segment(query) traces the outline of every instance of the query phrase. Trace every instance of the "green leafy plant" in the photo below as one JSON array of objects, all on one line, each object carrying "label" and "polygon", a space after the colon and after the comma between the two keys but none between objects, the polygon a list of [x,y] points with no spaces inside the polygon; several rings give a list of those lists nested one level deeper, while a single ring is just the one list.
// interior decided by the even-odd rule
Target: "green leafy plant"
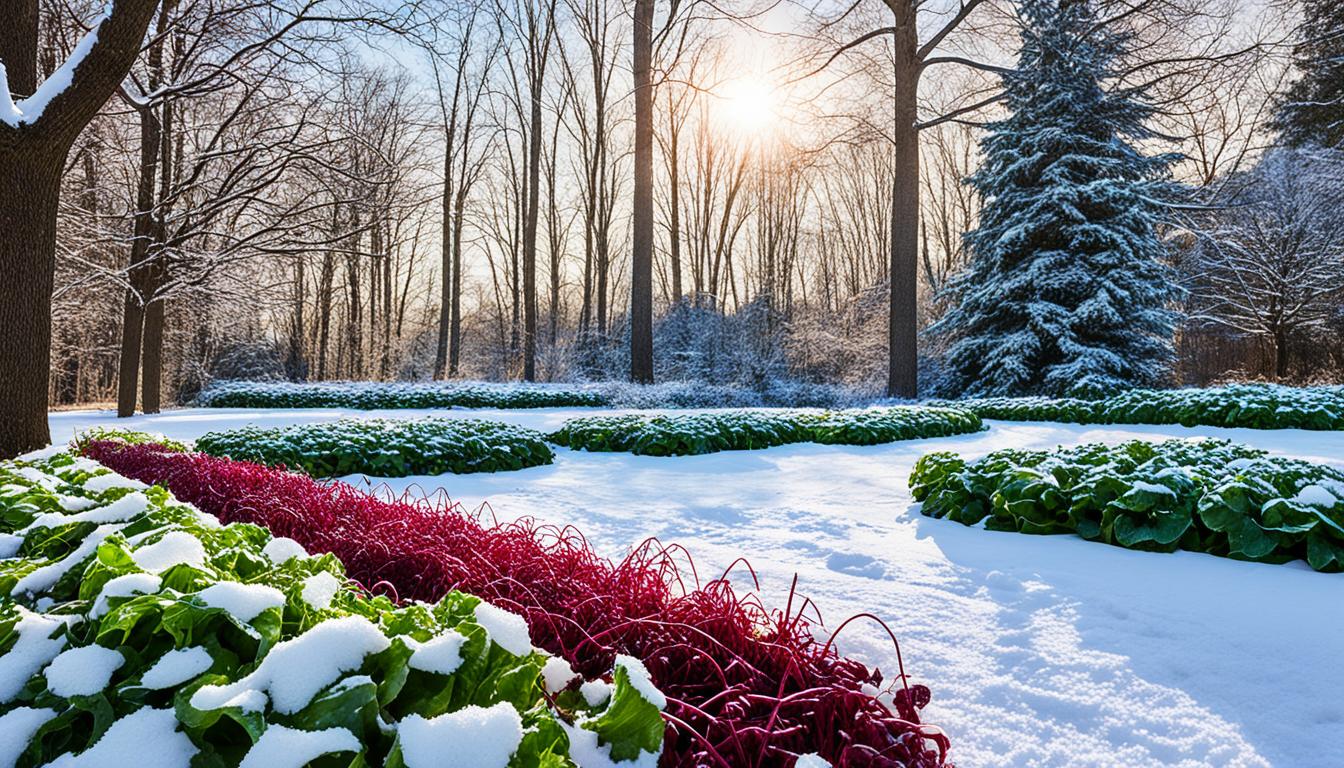
[{"label": "green leafy plant", "polygon": [[607,405],[607,398],[599,392],[579,387],[544,384],[508,384],[477,382],[329,382],[307,383],[224,381],[212,384],[198,396],[198,404],[205,407],[228,408],[351,408],[363,410],[425,408],[521,408],[598,406]]},{"label": "green leafy plant", "polygon": [[1332,386],[1298,388],[1276,385],[1237,384],[1218,388],[1162,390],[1136,389],[1096,400],[1040,397],[971,399],[933,402],[972,410],[983,418],[1019,421],[1049,421],[1078,423],[1151,424],[1171,424],[1268,429],[1296,428],[1314,430],[1344,430],[1344,387]]},{"label": "green leafy plant", "polygon": [[992,529],[1044,534],[1073,532],[1085,538],[1130,548],[1157,551],[1190,550],[1265,563],[1304,559],[1316,571],[1344,571],[1344,473],[1325,465],[1271,456],[1259,450],[1221,440],[1172,440],[1163,442],[1132,441],[1112,446],[1091,444],[1052,451],[1004,450],[970,463],[947,452],[927,454],[916,465],[909,482],[923,514]]},{"label": "green leafy plant", "polygon": [[196,441],[196,449],[208,454],[274,466],[283,465],[321,478],[359,473],[382,477],[506,471],[552,463],[553,452],[540,432],[507,424],[478,420],[429,418],[412,420],[358,419],[274,428],[250,426],[232,430],[207,433]]},{"label": "green leafy plant", "polygon": [[872,445],[900,440],[934,437],[975,432],[984,428],[980,418],[973,413],[950,408],[898,406],[894,407],[829,411],[729,411],[708,413],[648,416],[636,415],[600,416],[571,419],[549,436],[552,442],[571,448],[593,451],[617,451],[656,456],[696,455],[728,450],[748,450],[802,442],[831,444]]},{"label": "green leafy plant", "polygon": [[450,751],[474,765],[575,767],[576,758],[600,746],[616,761],[650,765],[661,750],[663,700],[638,662],[623,658],[582,694],[568,665],[532,647],[525,619],[457,591],[433,603],[396,604],[350,583],[335,556],[308,557],[297,544],[249,524],[225,524],[171,499],[166,491],[111,474],[91,460],[59,454],[29,463],[0,465],[0,652],[6,664],[0,683],[0,763],[23,766],[57,764],[132,764],[136,750],[152,749],[161,764],[208,766],[275,764],[276,759],[325,766],[416,766]]}]

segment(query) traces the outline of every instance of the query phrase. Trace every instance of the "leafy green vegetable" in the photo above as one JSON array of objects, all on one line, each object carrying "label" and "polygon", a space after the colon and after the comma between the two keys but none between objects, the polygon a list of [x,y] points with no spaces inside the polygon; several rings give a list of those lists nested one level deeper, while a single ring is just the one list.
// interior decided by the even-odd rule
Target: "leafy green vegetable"
[{"label": "leafy green vegetable", "polygon": [[[496,635],[498,618],[483,621],[480,598],[454,591],[435,603],[396,604],[348,582],[335,556],[308,557],[256,525],[225,524],[173,500],[166,491],[111,474],[90,460],[60,454],[37,462],[0,464],[0,648],[10,673],[0,677],[0,718],[12,713],[36,723],[31,734],[15,739],[18,766],[34,766],[93,748],[108,731],[143,716],[172,718],[185,766],[233,766],[295,730],[322,742],[321,766],[403,766],[406,751],[438,749],[436,739],[467,731],[441,719],[492,707],[518,723],[518,744],[505,755],[508,766],[574,766],[569,735],[576,728],[593,726],[616,761],[658,756],[665,722],[646,696],[648,681],[633,681],[619,663],[612,671],[613,696],[595,707],[582,696],[545,691],[543,670],[550,657],[535,648],[516,656],[517,639]],[[410,719],[454,726],[437,730],[401,728]]]},{"label": "leafy green vegetable", "polygon": [[1241,559],[1268,562],[1304,559],[1317,571],[1344,571],[1344,473],[1327,466],[1270,456],[1266,452],[1220,440],[1172,440],[1158,443],[1132,441],[1113,446],[1092,444],[1051,451],[1003,450],[969,463],[950,453],[930,453],[917,462],[909,483],[923,514],[974,525],[984,521],[987,528],[1036,534],[1074,532],[1083,537],[1129,548],[1159,551],[1192,550]]}]

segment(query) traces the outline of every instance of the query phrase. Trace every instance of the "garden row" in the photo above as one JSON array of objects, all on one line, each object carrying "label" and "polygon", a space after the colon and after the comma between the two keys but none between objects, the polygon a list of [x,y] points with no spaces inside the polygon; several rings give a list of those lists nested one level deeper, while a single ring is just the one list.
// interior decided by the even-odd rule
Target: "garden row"
[{"label": "garden row", "polygon": [[196,441],[196,449],[211,455],[301,470],[318,478],[360,473],[382,477],[513,470],[550,463],[554,455],[546,440],[573,448],[600,451],[621,451],[664,456],[759,448],[804,441],[863,445],[972,432],[984,428],[975,414],[943,408],[894,407],[826,412],[778,412],[736,411],[694,415],[589,417],[571,420],[549,437],[537,431],[506,424],[469,419],[351,420],[271,428],[252,427],[208,433]]},{"label": "garden row", "polygon": [[1241,427],[1259,429],[1344,430],[1344,387],[1332,386],[1299,388],[1275,385],[1230,385],[1225,387],[1164,390],[1133,390],[1097,400],[1034,397],[973,399],[935,402],[973,411],[984,418],[1020,421],[1044,421],[1089,424],[1176,424],[1191,426]]},{"label": "garden row", "polygon": [[522,384],[472,382],[331,382],[309,383],[227,381],[213,384],[199,395],[198,404],[205,407],[230,408],[350,408],[364,410],[428,408],[496,408],[511,409],[553,407],[582,407],[607,405],[607,398],[600,393],[583,387],[531,383]]},{"label": "garden row", "polygon": [[929,689],[909,683],[903,673],[886,685],[879,673],[841,655],[800,612],[807,601],[799,597],[783,610],[767,610],[754,597],[736,595],[726,578],[701,585],[685,571],[686,553],[646,542],[619,563],[600,558],[577,531],[536,526],[529,521],[488,525],[457,507],[420,498],[382,499],[339,482],[321,483],[300,474],[149,443],[136,444],[104,437],[83,443],[83,454],[126,476],[165,486],[178,498],[226,523],[253,523],[295,540],[309,552],[335,555],[350,578],[399,603],[439,599],[457,589],[521,616],[531,628],[530,643],[562,658],[588,680],[610,672],[617,658],[639,659],[666,700],[663,766],[791,766],[795,763],[927,767],[945,765],[948,741],[939,730],[920,724],[919,711],[929,700]]},{"label": "garden row", "polygon": [[653,767],[662,749],[664,700],[637,659],[616,656],[602,678],[586,683],[564,662],[533,647],[523,617],[459,591],[443,590],[433,603],[403,603],[370,595],[348,579],[337,557],[308,555],[300,544],[244,522],[227,524],[171,499],[166,490],[122,477],[85,458],[54,453],[0,469],[0,765],[291,768],[308,765],[433,768],[451,754],[456,764],[486,768],[593,765],[595,757],[620,765]]},{"label": "garden row", "polygon": [[1316,571],[1344,571],[1344,472],[1320,464],[1271,456],[1263,451],[1218,440],[1171,440],[1157,443],[1134,441],[1112,446],[1092,444],[1051,451],[1002,450],[970,463],[950,453],[929,453],[918,462],[909,482],[923,514],[974,525],[984,521],[986,528],[1042,534],[1075,533],[1085,538],[1129,548],[1157,551],[1189,550],[1246,560],[1279,563],[1302,558]]},{"label": "garden row", "polygon": [[677,415],[627,415],[583,417],[567,421],[562,428],[549,436],[553,442],[570,448],[594,451],[616,451],[655,456],[696,455],[728,450],[748,450],[801,442],[826,444],[871,445],[909,439],[919,439],[975,432],[984,428],[979,416],[952,408],[913,406],[892,407],[830,411],[740,411]]}]

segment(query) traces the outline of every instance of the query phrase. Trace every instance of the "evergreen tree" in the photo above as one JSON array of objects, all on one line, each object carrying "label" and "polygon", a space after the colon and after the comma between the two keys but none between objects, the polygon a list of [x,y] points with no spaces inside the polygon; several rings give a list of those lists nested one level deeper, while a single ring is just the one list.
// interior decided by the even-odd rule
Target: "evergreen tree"
[{"label": "evergreen tree", "polygon": [[1297,146],[1315,144],[1330,148],[1344,148],[1344,3],[1339,0],[1303,0],[1303,19],[1298,42],[1294,48],[1294,66],[1302,75],[1279,99],[1275,123],[1288,145]]},{"label": "evergreen tree", "polygon": [[1088,0],[1025,0],[1018,68],[1003,77],[1009,117],[992,124],[981,144],[984,162],[970,180],[984,201],[978,230],[967,234],[971,264],[949,287],[956,304],[933,329],[950,339],[942,387],[949,393],[975,396],[1029,394],[1090,396],[1155,382],[1172,357],[1173,287],[1156,230],[1166,209],[1161,200],[1175,190],[1168,178],[1173,156],[1144,156],[1134,143],[1152,135],[1144,126],[1153,111],[1132,90],[1106,90],[1128,41],[1123,35],[1099,28],[1096,10]]}]

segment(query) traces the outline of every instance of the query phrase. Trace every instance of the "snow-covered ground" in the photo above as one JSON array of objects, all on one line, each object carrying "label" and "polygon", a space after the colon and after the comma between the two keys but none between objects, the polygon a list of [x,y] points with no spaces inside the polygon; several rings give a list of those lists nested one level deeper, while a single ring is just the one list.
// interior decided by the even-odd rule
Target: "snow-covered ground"
[{"label": "snow-covered ground", "polygon": [[[1127,551],[1066,536],[1040,537],[986,531],[920,516],[906,486],[913,463],[926,451],[949,450],[974,456],[1004,447],[1043,447],[1171,436],[1220,436],[1280,453],[1344,467],[1344,433],[1146,426],[1101,426],[992,422],[988,433],[869,447],[802,445],[692,457],[664,458],[558,450],[555,464],[510,473],[373,480],[374,485],[444,491],[470,508],[485,502],[501,520],[530,515],[548,523],[577,525],[603,553],[617,557],[650,535],[687,546],[703,579],[744,555],[756,570],[767,605],[781,605],[794,575],[831,627],[858,611],[880,615],[898,635],[907,671],[934,691],[925,719],[948,730],[961,768],[988,766],[1280,766],[1333,768],[1344,764],[1344,575],[1314,573],[1303,564],[1271,565],[1244,563],[1193,553],[1158,554]],[[105,411],[52,414],[53,438],[60,441],[89,426],[126,426],[187,438],[234,425],[313,422],[357,415],[409,417],[428,411],[255,410],[184,410],[120,421]],[[841,634],[841,649],[892,672],[896,655],[884,632],[857,622]],[[436,415],[481,417],[549,430],[573,415],[604,412],[592,409],[434,411]]]}]

